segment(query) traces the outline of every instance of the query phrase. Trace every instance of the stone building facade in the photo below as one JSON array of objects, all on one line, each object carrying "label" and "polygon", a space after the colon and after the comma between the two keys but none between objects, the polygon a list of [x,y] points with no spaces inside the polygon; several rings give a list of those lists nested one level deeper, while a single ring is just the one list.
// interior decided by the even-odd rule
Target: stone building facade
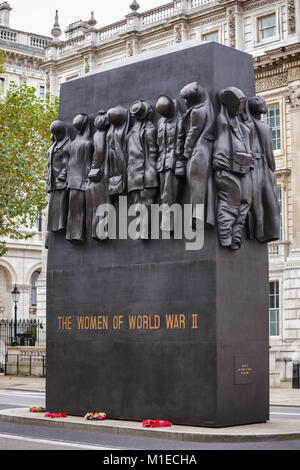
[{"label": "stone building facade", "polygon": [[[36,318],[37,294],[37,288],[36,284],[42,265],[42,218],[31,231],[32,237],[26,240],[6,240],[8,250],[5,256],[0,258],[0,319],[13,319],[13,308],[11,295],[12,287],[16,283],[21,294],[18,306],[18,319]],[[45,59],[45,46],[50,43],[52,38],[21,31],[10,28],[10,16],[12,8],[6,1],[0,4],[0,49],[5,58],[5,72],[0,75],[0,90],[5,93],[9,86],[9,82],[13,81],[18,84],[25,82],[29,85],[36,88],[38,96],[44,99],[46,91],[46,74],[40,68]]]},{"label": "stone building facade", "polygon": [[[255,71],[257,93],[265,96],[268,106],[268,115],[264,118],[273,126],[273,143],[276,159],[278,194],[281,206],[281,240],[269,245],[270,263],[270,332],[271,386],[277,386],[291,380],[293,360],[300,360],[300,4],[299,0],[174,0],[150,11],[141,12],[138,3],[134,0],[125,18],[113,24],[98,28],[93,13],[89,21],[72,23],[65,31],[66,38],[62,40],[57,16],[52,34],[54,39],[46,48],[46,58],[41,68],[48,77],[47,85],[49,93],[58,94],[61,83],[74,79],[94,70],[101,70],[102,66],[110,62],[191,39],[219,42],[227,46],[242,50],[252,55]],[[45,254],[40,282],[41,316],[45,315],[45,280],[46,256]]]}]

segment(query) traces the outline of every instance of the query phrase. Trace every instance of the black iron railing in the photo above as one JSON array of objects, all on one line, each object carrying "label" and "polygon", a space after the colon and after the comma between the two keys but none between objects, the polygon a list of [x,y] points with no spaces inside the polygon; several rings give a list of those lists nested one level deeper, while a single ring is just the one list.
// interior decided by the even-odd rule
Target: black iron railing
[{"label": "black iron railing", "polygon": [[38,320],[20,320],[15,324],[14,320],[0,320],[0,343],[5,344],[5,346],[36,346],[41,347],[45,346],[45,334],[44,327],[43,323]]}]

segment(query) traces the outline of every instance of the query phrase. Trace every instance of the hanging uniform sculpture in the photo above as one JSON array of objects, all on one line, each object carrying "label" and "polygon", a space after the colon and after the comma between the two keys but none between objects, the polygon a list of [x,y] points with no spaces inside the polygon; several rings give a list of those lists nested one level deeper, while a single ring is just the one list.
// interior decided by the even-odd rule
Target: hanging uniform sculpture
[{"label": "hanging uniform sculpture", "polygon": [[200,86],[196,81],[187,85],[181,90],[180,95],[186,102],[187,110],[183,118],[183,123],[186,136],[184,148],[184,155],[187,160],[187,178],[191,194],[191,202],[193,206],[193,218],[197,218],[196,209],[197,204],[206,204],[206,222],[214,226],[214,201],[212,185],[212,176],[211,163],[213,139],[211,132],[214,121],[214,113],[210,97],[207,91]]},{"label": "hanging uniform sculpture", "polygon": [[254,157],[254,168],[252,173],[253,189],[253,202],[250,213],[250,237],[260,242],[271,242],[280,238],[280,219],[279,215],[280,211],[279,203],[277,193],[277,188],[275,172],[275,161],[272,142],[272,131],[269,125],[268,125],[261,120],[261,115],[267,113],[267,107],[264,98],[260,96],[255,96],[247,100],[246,107],[246,119],[245,124],[249,126],[252,130],[252,137],[251,150]]},{"label": "hanging uniform sculpture", "polygon": [[217,118],[216,126],[217,132],[213,153],[213,166],[215,173],[215,177],[217,193],[217,221],[220,244],[225,247],[229,247],[234,250],[240,248],[242,243],[243,230],[246,218],[252,202],[252,182],[250,173],[253,169],[253,157],[251,153],[250,142],[250,129],[240,121],[238,117],[243,111],[245,102],[245,97],[242,91],[233,87],[220,91],[220,95],[221,108]]},{"label": "hanging uniform sculpture", "polygon": [[77,132],[75,139],[70,144],[68,171],[67,182],[67,187],[69,191],[69,208],[66,232],[66,239],[70,241],[84,241],[86,230],[86,199],[85,195],[88,180],[88,176],[91,166],[94,148],[90,133],[91,134],[89,117],[83,113],[74,118],[73,125]]},{"label": "hanging uniform sculpture", "polygon": [[[162,230],[167,229],[168,213],[168,209],[174,204],[179,202],[180,192],[183,180],[186,175],[186,165],[187,161],[184,157],[184,150],[185,134],[183,126],[182,114],[179,109],[178,102],[162,94],[156,104],[156,109],[162,117],[159,120],[157,126],[157,139],[159,156],[156,167],[160,180],[160,193],[161,201],[164,206],[162,217]],[[172,231],[175,222],[170,220],[170,225],[169,230]]]},{"label": "hanging uniform sculpture", "polygon": [[97,239],[96,229],[98,221],[97,212],[98,205],[105,203],[107,199],[106,194],[105,169],[106,153],[107,146],[106,145],[106,138],[108,129],[110,125],[107,116],[107,112],[100,110],[94,121],[94,126],[96,130],[93,138],[94,152],[90,171],[88,175],[88,184],[86,190],[86,219],[87,233],[91,235],[92,238]]},{"label": "hanging uniform sculpture", "polygon": [[48,219],[48,225],[47,230],[55,232],[65,230],[66,226],[68,211],[67,177],[67,171],[69,156],[69,149],[70,139],[68,127],[63,121],[54,121],[51,125],[51,134],[53,137],[53,143],[48,152],[48,168],[47,187],[49,194]]},{"label": "hanging uniform sculpture", "polygon": [[156,140],[157,130],[151,119],[153,111],[149,103],[143,101],[139,101],[132,106],[130,110],[132,125],[127,137],[128,160],[127,175],[127,187],[128,193],[132,195],[133,203],[144,203],[150,206],[154,201],[158,185],[158,180],[156,168],[156,163],[158,155],[158,149]]}]

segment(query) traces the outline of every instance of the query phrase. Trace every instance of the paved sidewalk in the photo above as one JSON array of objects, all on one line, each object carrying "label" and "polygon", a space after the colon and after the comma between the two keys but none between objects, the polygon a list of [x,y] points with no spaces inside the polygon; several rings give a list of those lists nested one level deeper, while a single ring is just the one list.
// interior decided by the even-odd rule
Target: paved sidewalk
[{"label": "paved sidewalk", "polygon": [[2,373],[0,373],[0,389],[13,390],[31,391],[40,392],[45,392],[45,378],[33,377],[10,376],[6,376]]},{"label": "paved sidewalk", "polygon": [[282,388],[278,389],[270,389],[270,404],[274,406],[276,405],[281,406],[291,406],[300,407],[300,389],[285,388]]}]

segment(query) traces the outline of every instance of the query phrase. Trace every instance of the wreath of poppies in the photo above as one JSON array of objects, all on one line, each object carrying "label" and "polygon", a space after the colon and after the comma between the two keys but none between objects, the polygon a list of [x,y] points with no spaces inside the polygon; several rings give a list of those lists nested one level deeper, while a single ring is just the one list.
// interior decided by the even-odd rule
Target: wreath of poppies
[{"label": "wreath of poppies", "polygon": [[143,421],[142,426],[148,428],[168,427],[172,426],[172,423],[168,422],[170,421],[158,420],[154,420],[148,419]]},{"label": "wreath of poppies", "polygon": [[67,414],[65,413],[49,413],[45,414],[45,417],[48,418],[66,418],[67,416]]},{"label": "wreath of poppies", "polygon": [[88,413],[85,415],[85,419],[88,420],[101,421],[107,419],[107,414],[104,412],[98,412],[96,413]]},{"label": "wreath of poppies", "polygon": [[35,413],[39,413],[46,412],[46,409],[42,407],[31,406],[29,409],[30,412]]}]

